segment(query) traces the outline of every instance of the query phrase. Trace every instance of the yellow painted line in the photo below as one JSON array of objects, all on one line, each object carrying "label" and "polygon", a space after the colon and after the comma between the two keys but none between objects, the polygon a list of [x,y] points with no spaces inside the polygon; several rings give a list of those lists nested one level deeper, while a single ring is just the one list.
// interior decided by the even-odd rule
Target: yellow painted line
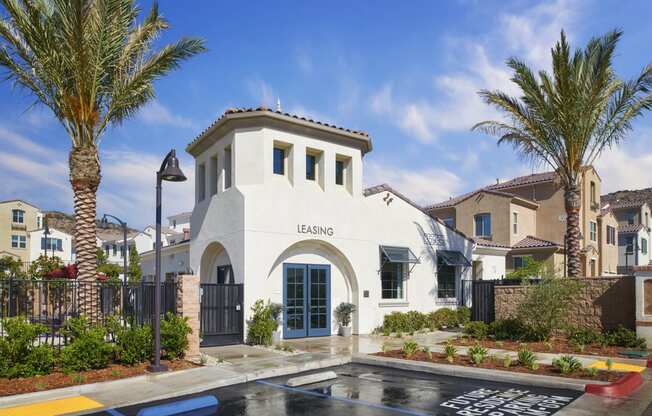
[{"label": "yellow painted line", "polygon": [[[619,363],[613,363],[611,370],[615,371],[626,372],[641,372],[645,370],[645,367],[635,365]],[[589,367],[592,368],[596,368],[600,370],[608,370],[608,368],[605,361],[600,361],[600,360],[592,363]]]},{"label": "yellow painted line", "polygon": [[104,407],[101,403],[90,399],[84,396],[78,396],[69,398],[53,400],[33,404],[17,406],[3,409],[0,409],[0,416],[56,416],[74,412],[95,409]]}]

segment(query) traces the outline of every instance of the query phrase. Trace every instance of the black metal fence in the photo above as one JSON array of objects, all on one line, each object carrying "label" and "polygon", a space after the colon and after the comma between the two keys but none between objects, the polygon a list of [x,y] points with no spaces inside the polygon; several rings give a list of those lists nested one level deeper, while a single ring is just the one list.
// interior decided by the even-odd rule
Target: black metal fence
[{"label": "black metal fence", "polygon": [[[118,316],[123,323],[131,322],[141,325],[151,323],[154,315],[155,283],[151,282],[132,284],[121,282],[83,282],[75,280],[37,280],[8,279],[0,281],[0,319],[19,316],[25,317],[29,322],[43,324],[47,329],[39,338],[40,343],[46,342],[58,347],[65,345],[67,341],[61,331],[67,319],[84,315],[93,322],[104,323],[109,316]],[[161,284],[161,311],[163,315],[168,312],[177,313],[177,287],[175,282],[166,282]],[[3,322],[0,320],[0,337],[5,335]]]}]

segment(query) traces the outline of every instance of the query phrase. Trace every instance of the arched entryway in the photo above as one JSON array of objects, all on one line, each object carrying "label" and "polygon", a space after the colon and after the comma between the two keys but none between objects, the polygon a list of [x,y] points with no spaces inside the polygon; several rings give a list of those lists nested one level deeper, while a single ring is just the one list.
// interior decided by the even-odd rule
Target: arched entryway
[{"label": "arched entryway", "polygon": [[212,242],[206,246],[201,256],[200,269],[200,294],[201,298],[200,315],[200,327],[203,347],[238,344],[244,342],[244,287],[242,278],[235,274],[226,248],[220,242]]},{"label": "arched entryway", "polygon": [[[288,338],[296,338],[310,336],[328,336],[338,328],[332,311],[342,302],[352,303],[358,307],[358,283],[353,267],[345,255],[336,247],[330,243],[322,240],[311,239],[296,242],[281,252],[269,270],[268,279],[282,280],[283,304],[285,306],[283,320],[283,337]],[[358,312],[352,318],[353,331],[358,332]]]}]

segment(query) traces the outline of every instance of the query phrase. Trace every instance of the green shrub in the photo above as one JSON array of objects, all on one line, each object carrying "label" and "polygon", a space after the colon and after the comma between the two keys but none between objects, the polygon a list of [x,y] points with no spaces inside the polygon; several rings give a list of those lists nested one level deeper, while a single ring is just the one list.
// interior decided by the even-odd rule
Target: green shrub
[{"label": "green shrub", "polygon": [[466,325],[471,319],[471,309],[465,306],[461,306],[456,309],[457,315],[457,325]]},{"label": "green shrub", "polygon": [[505,354],[503,358],[503,366],[504,368],[508,368],[510,367],[512,363],[512,359],[510,355],[506,354]]},{"label": "green shrub", "polygon": [[469,357],[470,357],[474,364],[479,365],[484,361],[488,354],[488,350],[480,345],[481,344],[477,343],[468,349],[467,353]]},{"label": "green shrub", "polygon": [[628,348],[647,349],[647,345],[645,339],[637,336],[636,332],[620,325],[617,328],[609,331],[604,334],[604,343],[609,346],[616,346]]},{"label": "green shrub", "polygon": [[516,280],[520,280],[522,284],[526,282],[530,279],[534,279],[539,278],[544,270],[544,263],[533,260],[530,256],[525,258],[526,263],[525,266],[507,274],[505,279]]},{"label": "green shrub", "polygon": [[67,326],[67,330],[74,335],[70,344],[61,350],[60,359],[60,364],[63,371],[67,373],[97,369],[106,368],[111,360],[114,352],[114,346],[105,340],[106,334],[106,329],[100,326],[94,326],[88,325],[84,319],[79,319]]},{"label": "green shrub", "polygon": [[527,349],[527,346],[523,346],[519,348],[518,355],[518,361],[520,365],[529,369],[534,370],[538,369],[537,359],[536,355],[531,351]]},{"label": "green shrub", "polygon": [[419,350],[419,346],[417,342],[411,340],[407,340],[404,344],[402,348],[403,353],[406,358],[410,358]]},{"label": "green shrub", "polygon": [[122,363],[128,365],[132,365],[146,361],[152,356],[153,348],[153,340],[152,331],[150,326],[137,326],[135,325],[128,328],[121,328],[115,334],[115,351],[117,360]]},{"label": "green shrub", "polygon": [[161,348],[163,351],[163,357],[170,359],[182,358],[188,348],[188,335],[193,332],[187,322],[189,317],[184,317],[178,316],[170,312],[168,312],[160,323],[161,343]]},{"label": "green shrub", "polygon": [[429,322],[428,327],[440,329],[441,327],[451,328],[459,326],[458,312],[449,308],[442,308],[430,313],[428,317]]},{"label": "green shrub", "polygon": [[584,285],[578,279],[546,277],[538,284],[529,286],[524,300],[519,305],[517,311],[517,319],[522,322],[526,329],[524,338],[536,341],[547,341],[554,331],[558,331],[565,327],[573,301]]},{"label": "green shrub", "polygon": [[464,329],[464,333],[469,336],[475,339],[479,340],[483,340],[487,338],[488,332],[488,325],[481,321],[471,321],[465,325]]},{"label": "green shrub", "polygon": [[344,327],[348,327],[351,322],[352,315],[356,310],[355,304],[350,303],[346,302],[342,302],[335,308],[334,313],[337,321],[340,325]]},{"label": "green shrub", "polygon": [[274,319],[272,307],[270,302],[265,303],[265,301],[258,299],[250,309],[253,313],[252,318],[248,323],[248,329],[247,340],[249,344],[256,345],[271,345],[274,331],[278,328],[278,322]]},{"label": "green shrub", "polygon": [[409,333],[414,332],[426,327],[427,317],[422,313],[415,311],[410,311],[406,313],[396,312],[384,316],[383,325],[384,330],[389,332],[402,333],[404,332]]},{"label": "green shrub", "polygon": [[593,329],[589,328],[573,328],[568,331],[568,340],[571,344],[576,345],[590,345],[603,343],[604,339],[603,335],[599,332]]},{"label": "green shrub", "polygon": [[553,367],[559,370],[563,374],[567,374],[578,371],[582,370],[582,365],[580,361],[576,358],[568,355],[565,355],[555,359],[552,362]]},{"label": "green shrub", "polygon": [[44,375],[49,374],[54,366],[54,355],[53,348],[49,345],[35,345],[37,339],[40,334],[46,331],[46,327],[42,325],[32,324],[22,317],[4,319],[2,324],[5,332],[4,336],[0,340],[0,377],[12,378],[21,377],[29,377],[37,375]]},{"label": "green shrub", "polygon": [[432,353],[429,346],[425,346],[421,348],[421,350],[426,356],[429,360],[432,360]]},{"label": "green shrub", "polygon": [[506,340],[517,341],[523,338],[526,331],[520,320],[512,318],[507,319],[497,320],[489,324],[488,333],[496,340]]},{"label": "green shrub", "polygon": [[444,353],[445,351],[446,358],[448,362],[453,363],[456,355],[457,353],[457,349],[452,343],[449,339],[445,346]]}]

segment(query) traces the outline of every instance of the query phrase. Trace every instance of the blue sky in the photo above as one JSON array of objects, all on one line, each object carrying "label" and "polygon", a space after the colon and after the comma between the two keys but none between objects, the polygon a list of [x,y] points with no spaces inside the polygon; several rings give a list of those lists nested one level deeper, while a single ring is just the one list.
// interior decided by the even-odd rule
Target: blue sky
[{"label": "blue sky", "polygon": [[[173,26],[161,40],[161,44],[187,34],[204,38],[209,50],[156,84],[157,98],[135,117],[102,137],[103,180],[98,196],[98,216],[107,211],[140,228],[154,220],[154,172],[166,151],[174,147],[182,154],[182,168],[192,177],[192,160],[182,149],[228,107],[274,105],[279,96],[283,110],[369,132],[374,142],[374,151],[365,157],[365,185],[387,182],[422,204],[435,202],[497,180],[531,172],[534,168],[519,160],[508,147],[497,148],[495,139],[468,130],[475,122],[497,116],[476,97],[480,88],[513,90],[504,62],[509,56],[518,56],[537,68],[549,67],[549,50],[564,27],[574,45],[582,46],[590,37],[618,27],[625,31],[614,65],[620,76],[630,78],[652,59],[651,1],[534,1],[414,1],[402,3],[388,1],[360,2],[231,2],[162,0],[159,7]],[[60,125],[44,108],[29,109],[31,98],[5,82],[0,89],[0,199],[23,198],[45,209],[72,212],[72,195],[67,178],[67,153],[71,142]],[[605,154],[598,163],[605,191],[652,186],[652,150],[649,137],[652,132],[652,113],[639,121],[625,144]],[[164,214],[193,209],[193,183],[166,184]],[[140,2],[145,10],[150,2]]]}]

